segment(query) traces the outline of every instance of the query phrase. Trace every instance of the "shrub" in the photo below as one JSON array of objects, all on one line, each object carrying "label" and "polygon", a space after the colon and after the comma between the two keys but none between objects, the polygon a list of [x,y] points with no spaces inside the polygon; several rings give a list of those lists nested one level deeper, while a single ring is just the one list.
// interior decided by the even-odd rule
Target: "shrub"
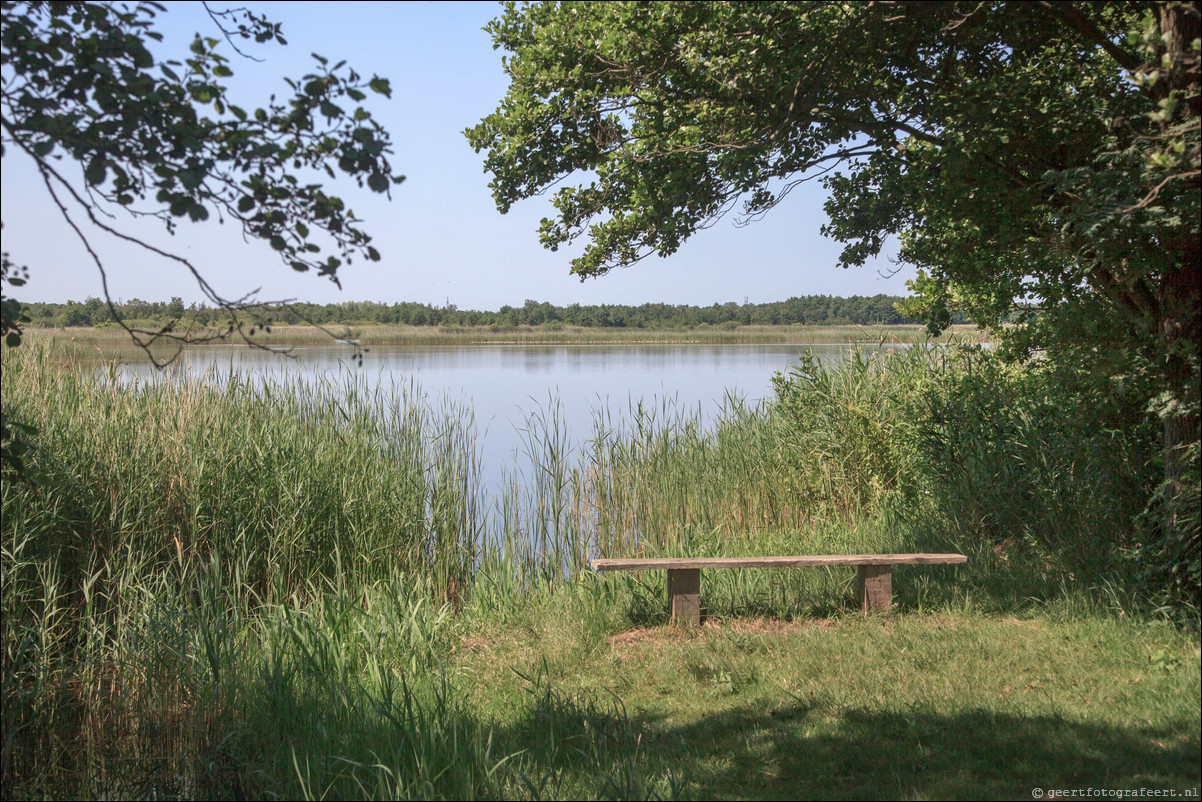
[{"label": "shrub", "polygon": [[[1050,359],[1010,362],[981,347],[915,348],[863,354],[826,366],[810,355],[776,383],[779,410],[790,421],[792,461],[814,492],[824,494],[846,513],[866,505],[894,504],[912,513],[918,495],[931,500],[945,524],[954,534],[1007,548],[1024,547],[1044,561],[1065,568],[1108,570],[1118,567],[1137,544],[1135,520],[1148,505],[1156,486],[1158,433],[1155,418],[1139,411],[1138,394],[1111,387],[1111,393]],[[1156,544],[1157,560],[1179,565],[1198,549],[1188,541]],[[1182,567],[1173,576],[1190,577],[1190,568]],[[1147,548],[1140,552],[1145,563],[1153,558]]]}]

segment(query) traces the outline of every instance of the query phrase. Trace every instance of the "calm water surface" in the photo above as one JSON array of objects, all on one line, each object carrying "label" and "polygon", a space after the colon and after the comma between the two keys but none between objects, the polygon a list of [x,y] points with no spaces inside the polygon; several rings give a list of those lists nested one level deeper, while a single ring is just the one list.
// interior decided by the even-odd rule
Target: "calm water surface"
[{"label": "calm water surface", "polygon": [[[221,375],[232,370],[274,378],[356,380],[375,385],[408,387],[412,381],[435,405],[447,400],[474,408],[486,483],[493,486],[499,468],[519,463],[530,414],[554,418],[572,446],[580,446],[592,433],[595,416],[602,411],[617,425],[636,403],[655,410],[696,412],[711,422],[729,396],[751,404],[772,396],[771,377],[796,362],[798,355],[808,347],[825,360],[842,357],[854,346],[801,344],[517,345],[484,345],[371,347],[358,366],[348,345],[297,347],[286,356],[235,345],[193,347],[183,352],[168,374]],[[149,377],[155,374],[143,356],[124,354],[128,375]]]}]

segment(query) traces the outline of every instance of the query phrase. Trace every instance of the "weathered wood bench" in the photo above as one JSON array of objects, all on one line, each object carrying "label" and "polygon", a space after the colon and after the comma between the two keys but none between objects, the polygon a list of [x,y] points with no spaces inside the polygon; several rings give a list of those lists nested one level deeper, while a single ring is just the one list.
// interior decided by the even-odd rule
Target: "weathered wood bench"
[{"label": "weathered wood bench", "polygon": [[892,565],[964,564],[968,558],[960,554],[879,554],[875,555],[843,555],[716,558],[593,559],[591,567],[597,572],[614,571],[667,570],[667,589],[671,619],[676,624],[700,625],[700,569],[722,568],[824,566],[858,566],[858,595],[862,610],[866,613],[872,610],[889,611],[892,601]]}]

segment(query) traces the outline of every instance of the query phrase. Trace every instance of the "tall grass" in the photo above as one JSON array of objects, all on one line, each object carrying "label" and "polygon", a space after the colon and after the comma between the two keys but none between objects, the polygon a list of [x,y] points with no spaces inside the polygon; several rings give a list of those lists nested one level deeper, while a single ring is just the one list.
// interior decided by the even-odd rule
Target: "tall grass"
[{"label": "tall grass", "polygon": [[102,374],[58,371],[46,352],[32,349],[5,364],[5,398],[13,414],[41,427],[39,469],[48,477],[39,491],[20,490],[11,507],[44,531],[36,540],[38,549],[71,555],[70,573],[90,574],[101,561],[117,553],[135,554],[153,566],[187,573],[216,553],[245,567],[241,583],[267,601],[289,596],[311,580],[334,575],[336,565],[354,581],[372,581],[398,568],[435,576],[444,587],[470,574],[481,536],[476,488],[479,465],[470,410],[429,404],[412,385],[368,390],[361,381],[270,382],[234,373],[211,380],[124,381],[114,367]]},{"label": "tall grass", "polygon": [[524,478],[525,495],[518,491],[519,483],[511,484],[511,498],[526,500],[523,508],[516,502],[502,510],[500,534],[528,562],[544,557],[553,575],[577,575],[592,557],[641,553],[662,553],[691,548],[699,537],[719,533],[747,541],[763,531],[795,527],[815,515],[816,500],[802,495],[778,439],[782,421],[767,410],[728,398],[714,426],[707,426],[699,410],[686,410],[668,401],[655,408],[636,401],[623,419],[614,421],[609,411],[595,413],[593,429],[578,448],[573,449],[554,406],[530,416],[525,429],[532,476]]},{"label": "tall grass", "polygon": [[[262,798],[379,797],[471,798],[497,795],[502,759],[492,753],[487,730],[478,723],[457,692],[432,669],[450,627],[449,608],[433,605],[421,582],[405,574],[355,590],[333,581],[300,597],[268,606],[230,597],[240,571],[217,559],[184,582],[146,575],[126,575],[102,594],[88,593],[82,604],[72,605],[60,592],[59,565],[51,559],[36,564],[44,582],[30,612],[10,609],[21,600],[6,597],[4,631],[4,783],[17,796]],[[31,560],[20,550],[5,557],[18,563]]]},{"label": "tall grass", "polygon": [[987,546],[1000,555],[1023,550],[1050,566],[1096,574],[1117,568],[1138,537],[1136,520],[1155,486],[1156,421],[1117,394],[1076,393],[1062,386],[1063,376],[1051,365],[1037,361],[1017,367],[976,346],[936,348],[914,346],[867,357],[860,354],[826,367],[808,357],[776,382],[780,413],[791,421],[790,451],[797,472],[842,511],[880,504],[919,525],[939,529],[968,548]]}]

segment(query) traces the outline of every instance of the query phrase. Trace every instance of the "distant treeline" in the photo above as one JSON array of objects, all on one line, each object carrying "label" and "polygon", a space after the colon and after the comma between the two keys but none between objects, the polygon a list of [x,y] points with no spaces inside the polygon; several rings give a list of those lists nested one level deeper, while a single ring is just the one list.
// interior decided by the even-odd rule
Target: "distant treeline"
[{"label": "distant treeline", "polygon": [[[899,313],[895,307],[902,297],[885,295],[841,297],[818,295],[791,298],[785,301],[759,304],[729,302],[705,307],[648,303],[637,306],[574,304],[564,307],[528,299],[521,307],[503,306],[497,311],[462,310],[453,305],[440,307],[410,302],[387,304],[356,300],[335,304],[297,303],[272,311],[273,322],[286,324],[365,325],[373,324],[454,327],[502,326],[567,326],[613,328],[693,328],[701,326],[774,325],[884,325],[919,322]],[[219,325],[224,320],[222,311],[196,304],[186,306],[178,296],[165,303],[134,299],[114,305],[122,320],[165,325],[176,320],[195,326]],[[109,307],[100,299],[90,298],[82,302],[23,304],[33,326],[96,326],[115,325]]]}]

